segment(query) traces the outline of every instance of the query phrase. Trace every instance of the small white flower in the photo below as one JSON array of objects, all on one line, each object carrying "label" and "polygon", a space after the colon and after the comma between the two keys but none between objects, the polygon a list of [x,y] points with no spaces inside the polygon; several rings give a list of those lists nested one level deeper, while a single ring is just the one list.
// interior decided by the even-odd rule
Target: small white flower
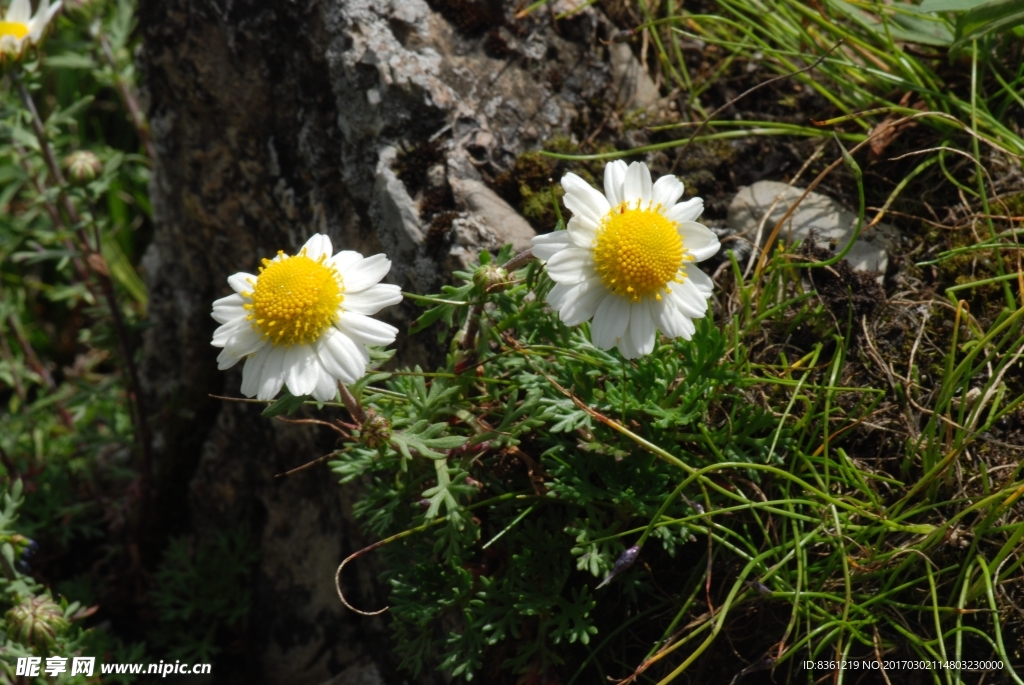
[{"label": "small white flower", "polygon": [[265,400],[274,398],[284,384],[294,396],[311,395],[322,402],[335,398],[338,381],[354,383],[365,374],[369,345],[387,345],[394,341],[398,329],[369,317],[403,299],[398,286],[380,283],[392,265],[383,253],[366,258],[354,251],[342,251],[332,256],[331,240],[319,233],[310,238],[297,255],[288,256],[280,252],[273,260],[263,259],[259,275],[236,273],[227,280],[236,293],[213,302],[213,319],[222,324],[216,331],[211,345],[224,348],[217,360],[222,371],[245,359],[241,394]]},{"label": "small white flower", "polygon": [[547,272],[555,283],[546,301],[570,327],[592,319],[592,341],[600,350],[616,347],[627,360],[649,354],[654,349],[657,328],[670,337],[690,340],[695,330],[693,320],[705,316],[713,282],[694,264],[716,254],[720,246],[716,235],[696,220],[704,209],[700,197],[677,203],[683,192],[683,185],[675,176],[665,175],[654,184],[646,164],[615,161],[606,165],[604,195],[572,172],[563,176],[564,204],[573,213],[566,230],[533,237],[533,255],[547,262]]},{"label": "small white flower", "polygon": [[31,6],[29,0],[13,0],[0,24],[0,63],[6,57],[18,58],[29,45],[35,45],[39,43],[48,24],[60,9],[63,2],[58,1],[52,7],[48,0],[40,0],[35,16],[31,16]]}]

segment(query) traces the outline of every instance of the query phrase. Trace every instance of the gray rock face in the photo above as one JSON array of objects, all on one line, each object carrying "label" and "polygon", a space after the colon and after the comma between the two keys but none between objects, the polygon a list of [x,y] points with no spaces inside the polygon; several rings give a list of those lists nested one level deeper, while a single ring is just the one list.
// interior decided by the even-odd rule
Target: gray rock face
[{"label": "gray rock face", "polygon": [[[482,34],[464,25],[465,17],[441,15],[448,3],[413,0],[164,0],[139,4],[139,28],[143,43],[140,59],[156,157],[151,189],[156,231],[142,264],[151,295],[151,326],[145,333],[141,368],[154,436],[154,472],[143,561],[153,569],[169,536],[187,534],[206,541],[226,530],[245,530],[259,552],[251,584],[253,607],[233,658],[247,666],[217,682],[306,684],[400,682],[386,633],[386,618],[369,619],[346,612],[335,596],[332,573],[342,558],[366,545],[350,513],[356,491],[339,487],[324,465],[279,480],[274,476],[332,451],[336,436],[327,429],[264,419],[258,406],[214,400],[209,395],[239,396],[241,365],[225,373],[216,369],[211,302],[229,293],[226,278],[237,271],[256,271],[260,258],[297,249],[313,232],[327,233],[337,248],[389,254],[394,265],[388,280],[418,292],[434,289],[451,267],[474,259],[478,251],[511,241],[524,248],[534,232],[519,215],[481,182],[484,175],[510,170],[518,155],[557,135],[566,136],[574,120],[589,117],[588,103],[604,100],[615,75],[597,30],[603,19],[590,7],[554,28],[546,11],[514,23],[510,1]],[[355,606],[378,608],[386,603],[371,556],[346,570],[345,589]],[[650,100],[650,90],[620,48],[614,61],[620,82],[632,73],[631,102]],[[401,336],[397,345],[404,363],[423,363],[438,352]],[[420,311],[411,305],[389,309],[390,320],[402,329]]]},{"label": "gray rock face", "polygon": [[[803,193],[804,189],[773,181],[760,181],[741,189],[730,204],[726,223],[730,230],[751,242],[758,240],[763,245],[770,235],[776,224]],[[857,223],[857,215],[826,196],[812,191],[780,229],[779,238],[789,243],[806,240],[811,234],[818,244],[835,242],[836,250],[842,250],[852,237]],[[899,237],[895,229],[888,224],[880,223],[869,229],[865,228],[845,258],[854,270],[884,273],[888,266],[889,255],[895,247]]]}]

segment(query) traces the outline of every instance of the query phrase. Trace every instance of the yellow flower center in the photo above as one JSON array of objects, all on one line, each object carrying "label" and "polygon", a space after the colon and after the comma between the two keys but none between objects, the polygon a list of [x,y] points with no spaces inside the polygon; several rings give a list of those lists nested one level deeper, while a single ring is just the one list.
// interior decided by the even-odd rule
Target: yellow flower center
[{"label": "yellow flower center", "polygon": [[0,21],[0,37],[8,35],[14,36],[17,39],[23,39],[29,32],[29,26],[23,23],[17,22]]},{"label": "yellow flower center", "polygon": [[314,261],[305,255],[305,248],[301,254],[294,256],[284,256],[278,261],[264,260],[252,292],[242,293],[253,301],[244,305],[250,312],[247,318],[257,332],[275,346],[305,345],[314,342],[336,319],[343,296],[344,289],[341,277],[333,267],[326,264],[326,254]]},{"label": "yellow flower center", "polygon": [[660,205],[642,210],[638,200],[635,209],[624,202],[613,209],[604,219],[598,231],[594,248],[594,258],[597,272],[608,289],[635,302],[647,296],[661,300],[660,290],[667,290],[669,282],[682,282],[680,268],[685,260],[693,259],[685,249],[675,223],[663,215]]}]

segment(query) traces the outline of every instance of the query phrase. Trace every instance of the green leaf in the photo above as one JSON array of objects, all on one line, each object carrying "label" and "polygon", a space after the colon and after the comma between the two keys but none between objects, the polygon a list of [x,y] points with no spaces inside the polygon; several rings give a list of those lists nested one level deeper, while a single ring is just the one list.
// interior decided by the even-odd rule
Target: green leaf
[{"label": "green leaf", "polygon": [[458,468],[450,469],[446,460],[439,460],[434,463],[437,477],[437,485],[424,491],[422,496],[429,500],[429,506],[425,516],[427,520],[431,520],[439,514],[442,503],[450,520],[460,530],[463,526],[463,517],[460,506],[454,496],[460,494],[471,494],[475,492],[475,488],[465,483],[466,472]]},{"label": "green leaf", "polygon": [[916,8],[905,8],[900,13],[887,15],[884,23],[874,15],[864,12],[850,3],[839,0],[835,0],[829,4],[852,21],[869,30],[882,36],[890,35],[893,40],[945,47],[953,42],[953,35],[945,23],[936,17],[921,13],[919,15],[911,14]]},{"label": "green leaf", "polygon": [[412,449],[424,457],[437,460],[444,460],[447,454],[436,450],[451,450],[466,444],[467,438],[463,436],[441,436],[448,426],[444,423],[428,424],[427,420],[420,420],[407,429],[393,433],[391,437],[391,442],[395,449],[400,452],[405,459],[412,459]]},{"label": "green leaf", "polygon": [[953,47],[957,48],[971,41],[979,39],[991,33],[1006,31],[1024,23],[1024,0],[997,0],[979,6],[965,13],[959,17],[956,27],[956,40]]},{"label": "green leaf", "polygon": [[145,284],[117,241],[107,236],[103,236],[102,245],[102,251],[109,268],[112,278],[137,302],[144,307],[148,304],[148,296]]},{"label": "green leaf", "polygon": [[426,311],[416,319],[410,327],[409,334],[412,335],[417,333],[432,324],[452,310],[452,307],[445,305],[440,305]]},{"label": "green leaf", "polygon": [[46,59],[46,66],[51,67],[73,69],[93,69],[97,68],[97,64],[89,55],[80,53],[66,53],[60,55],[48,56]]},{"label": "green leaf", "polygon": [[919,7],[920,12],[966,11],[970,10],[980,5],[984,4],[987,0],[924,0]]},{"label": "green leaf", "polygon": [[262,412],[262,416],[267,417],[274,417],[287,412],[288,416],[292,414],[302,406],[306,399],[306,396],[295,397],[285,388],[283,396],[270,405]]}]

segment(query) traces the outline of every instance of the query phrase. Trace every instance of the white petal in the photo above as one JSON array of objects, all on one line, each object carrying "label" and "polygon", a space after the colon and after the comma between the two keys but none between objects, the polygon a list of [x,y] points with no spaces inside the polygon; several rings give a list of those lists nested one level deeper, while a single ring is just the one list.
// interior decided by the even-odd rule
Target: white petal
[{"label": "white petal", "polygon": [[689,320],[687,316],[676,306],[674,300],[664,295],[660,301],[655,300],[651,304],[652,313],[654,317],[656,326],[669,338],[676,338],[682,336],[685,330],[684,320]]},{"label": "white petal", "polygon": [[45,23],[49,23],[55,15],[61,8],[62,4],[62,0],[54,4],[45,15]]},{"label": "white petal", "polygon": [[577,246],[583,248],[592,248],[596,239],[599,224],[596,224],[588,218],[581,216],[573,216],[569,221],[567,227],[567,232],[572,242]]},{"label": "white petal", "polygon": [[217,358],[218,366],[218,370],[225,370],[230,368],[237,364],[244,356],[235,354],[232,349],[226,347],[222,349]]},{"label": "white petal", "polygon": [[259,389],[263,369],[273,349],[271,345],[268,344],[255,354],[247,358],[243,370],[243,375],[241,389],[242,394],[248,397],[252,397],[256,395]]},{"label": "white petal", "polygon": [[235,319],[220,326],[215,330],[211,345],[217,347],[225,347],[229,341],[240,331],[250,327],[249,322],[245,319]]},{"label": "white petal", "polygon": [[399,329],[390,325],[367,316],[352,312],[343,312],[339,317],[335,325],[338,330],[352,339],[356,344],[367,345],[388,345],[394,342]]},{"label": "white petal", "polygon": [[26,24],[30,21],[31,15],[31,6],[29,0],[13,0],[7,12],[5,21],[16,23]]},{"label": "white petal", "polygon": [[568,172],[563,178],[561,182],[566,194],[563,198],[564,205],[575,215],[587,217],[596,224],[600,223],[601,218],[609,212],[611,207],[606,197],[599,191],[591,186],[578,176]]},{"label": "white petal", "polygon": [[13,35],[8,34],[0,36],[0,53],[12,54],[16,54],[20,52],[20,47],[21,41],[15,38]]},{"label": "white petal", "polygon": [[674,289],[679,296],[678,302],[685,302],[689,305],[688,310],[683,311],[688,314],[691,319],[703,318],[706,314],[708,309],[708,302],[707,295],[698,288],[689,277],[683,284],[677,284]]},{"label": "white petal", "polygon": [[279,393],[284,382],[284,365],[286,357],[286,348],[268,345],[270,351],[262,369],[258,384],[257,399],[266,400],[274,399]]},{"label": "white petal", "polygon": [[615,294],[608,294],[599,304],[594,315],[591,330],[593,344],[600,349],[606,350],[616,346],[625,332],[629,322],[629,301]]},{"label": "white petal", "polygon": [[533,255],[538,259],[545,261],[549,260],[553,255],[569,246],[571,242],[568,232],[563,230],[536,236],[531,241],[531,247]]},{"label": "white petal", "polygon": [[290,393],[295,396],[310,395],[316,386],[319,378],[319,368],[320,364],[314,349],[311,345],[295,345],[287,349],[284,366],[285,381]]},{"label": "white petal", "polygon": [[653,185],[652,195],[652,201],[654,205],[660,205],[667,210],[675,205],[683,194],[684,188],[683,183],[679,181],[676,176],[669,174],[659,178]]},{"label": "white petal", "polygon": [[258,277],[247,273],[241,272],[233,275],[228,278],[228,285],[237,293],[252,292]]},{"label": "white petal", "polygon": [[608,200],[612,207],[619,206],[624,200],[623,189],[627,168],[627,164],[621,160],[615,160],[606,165],[604,180],[605,193]]},{"label": "white petal", "polygon": [[50,17],[52,17],[52,11],[49,7],[49,0],[41,0],[38,7],[35,15],[29,25],[31,38],[35,43],[40,39]]},{"label": "white petal", "polygon": [[716,255],[720,248],[720,244],[717,236],[702,224],[696,222],[688,221],[679,224],[678,231],[683,240],[683,244],[696,261],[702,261]]},{"label": "white petal", "polygon": [[[222,370],[234,365],[240,359],[257,351],[267,344],[266,340],[249,326],[238,331],[225,345],[217,360],[222,364],[218,368]],[[231,358],[235,359],[227,363]]]},{"label": "white petal", "polygon": [[322,256],[331,257],[332,253],[332,247],[330,239],[326,234],[315,234],[304,244],[303,248],[306,252],[306,256],[310,259],[317,261]]},{"label": "white petal", "polygon": [[568,326],[578,325],[593,318],[600,303],[608,294],[599,277],[595,276],[579,284],[568,286],[568,290],[563,297],[561,307],[558,309],[561,321]]},{"label": "white petal", "polygon": [[681,321],[682,331],[678,337],[688,341],[691,340],[695,332],[695,326],[692,319],[683,316]]},{"label": "white petal", "polygon": [[688,278],[684,283],[670,283],[671,293],[661,295],[663,299],[667,299],[671,305],[691,319],[703,317],[707,307],[707,300],[701,296]]},{"label": "white petal", "polygon": [[341,251],[335,255],[329,260],[334,267],[341,273],[352,266],[361,262],[364,258],[360,253],[353,251]]},{"label": "white petal", "polygon": [[626,173],[623,193],[625,202],[635,206],[636,201],[640,200],[642,206],[646,206],[652,199],[652,184],[650,172],[646,164],[639,162],[634,162],[629,165]]},{"label": "white petal", "polygon": [[581,284],[570,284],[556,283],[549,292],[546,298],[547,303],[554,311],[560,311],[565,304],[566,300]]},{"label": "white petal", "polygon": [[699,290],[703,297],[707,298],[711,296],[714,290],[714,284],[711,278],[708,276],[695,265],[688,265],[684,270],[688,278]]},{"label": "white petal", "polygon": [[626,358],[634,358],[649,354],[654,348],[656,336],[654,322],[647,299],[643,299],[639,302],[633,303],[630,307],[630,321],[625,338],[629,339],[636,354],[635,356]]},{"label": "white petal", "polygon": [[219,323],[226,323],[234,319],[246,317],[248,313],[244,308],[245,300],[241,295],[233,294],[214,301],[213,305],[212,318]]},{"label": "white petal", "polygon": [[702,198],[696,197],[684,202],[676,204],[666,211],[666,216],[671,220],[680,224],[684,222],[693,221],[699,217],[703,211],[703,202]]},{"label": "white petal", "polygon": [[340,271],[344,285],[345,294],[362,291],[380,282],[383,277],[388,273],[391,267],[391,261],[383,254],[378,254],[367,258],[358,263],[351,265],[345,271]]},{"label": "white petal", "polygon": [[321,361],[326,369],[336,378],[346,383],[354,383],[365,374],[366,359],[363,355],[367,355],[365,349],[359,347],[347,336],[333,328],[329,328],[320,338],[317,343],[317,351]]},{"label": "white petal", "polygon": [[627,329],[626,334],[617,340],[616,345],[621,355],[626,359],[635,359],[641,356],[639,350],[635,347]]},{"label": "white petal", "polygon": [[548,275],[555,281],[559,283],[578,283],[594,275],[593,251],[577,247],[573,247],[562,250],[551,258],[547,264]]},{"label": "white petal", "polygon": [[337,392],[337,381],[323,366],[319,361],[316,365],[318,372],[318,378],[316,386],[312,392],[312,396],[317,400],[323,402],[327,402],[335,399]]},{"label": "white petal", "polygon": [[352,293],[345,291],[342,306],[343,311],[351,311],[366,315],[371,315],[375,314],[385,307],[397,304],[402,301],[401,289],[397,285],[385,284],[378,284],[361,291]]}]

